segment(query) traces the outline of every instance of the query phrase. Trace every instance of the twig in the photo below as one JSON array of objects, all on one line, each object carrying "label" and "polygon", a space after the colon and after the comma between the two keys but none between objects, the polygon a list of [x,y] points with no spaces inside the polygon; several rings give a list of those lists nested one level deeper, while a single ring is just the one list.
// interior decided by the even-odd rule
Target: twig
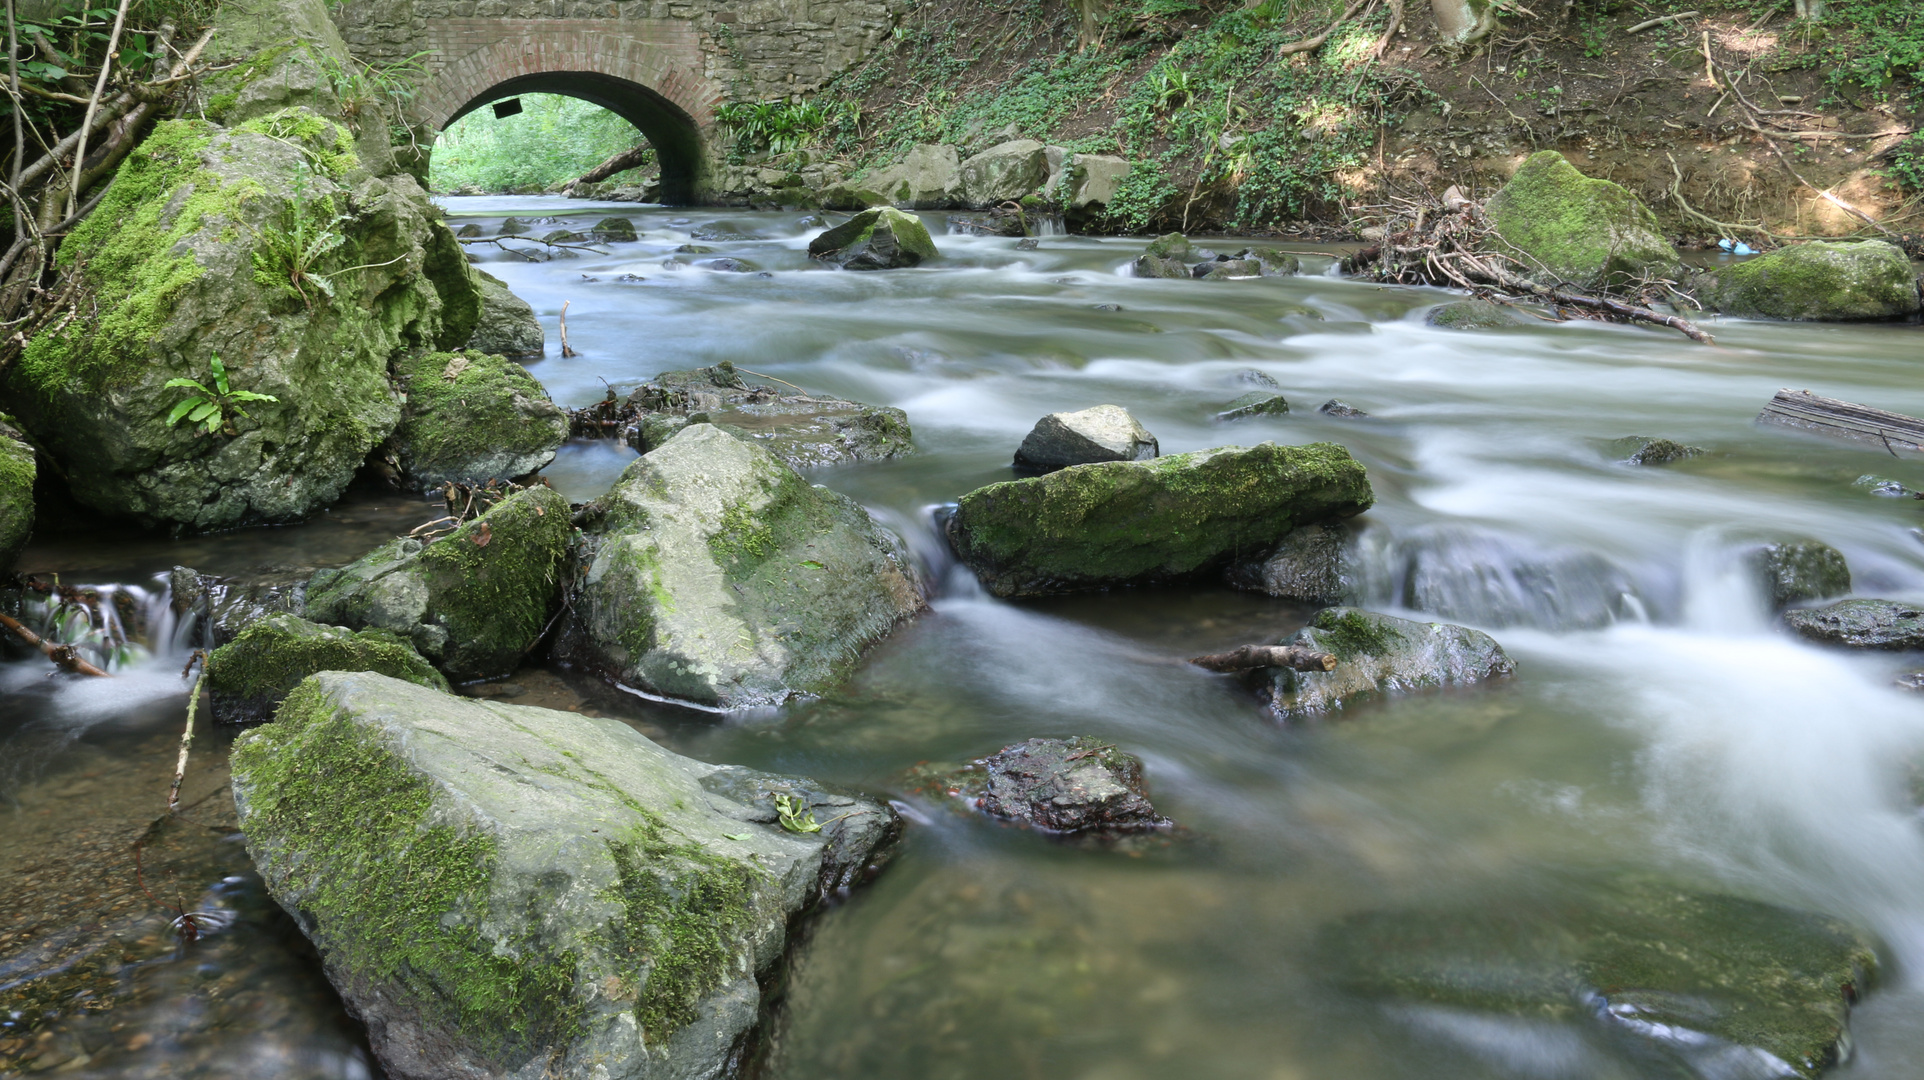
[{"label": "twig", "polygon": [[1629,34],[1634,34],[1658,25],[1697,16],[1701,13],[1697,9],[1674,14],[1653,18],[1629,27],[1625,32]]},{"label": "twig", "polygon": [[1203,655],[1191,658],[1188,663],[1215,672],[1231,672],[1267,667],[1279,667],[1302,671],[1333,671],[1339,662],[1334,655],[1305,646],[1293,645],[1251,645],[1242,646],[1224,653]]},{"label": "twig", "polygon": [[1315,36],[1281,46],[1277,51],[1277,57],[1286,56],[1301,52],[1311,51],[1321,46],[1333,33],[1340,26],[1367,5],[1373,7],[1375,0],[1354,0],[1343,13],[1321,33]]},{"label": "twig", "polygon": [[187,715],[168,803],[168,814],[175,814],[178,809],[180,792],[194,737],[194,722],[198,704],[207,675],[206,656],[204,650],[197,650],[188,665],[190,670],[196,658],[201,662],[201,670],[193,686],[187,710]]},{"label": "twig", "polygon": [[80,200],[82,174],[89,128],[108,80],[113,61],[131,0],[121,0],[107,44],[105,56],[80,129],[80,137],[75,155],[69,207],[78,207]]},{"label": "twig", "polygon": [[98,668],[80,656],[78,650],[70,645],[60,645],[44,640],[11,617],[0,613],[0,625],[10,630],[29,645],[38,649],[50,660],[67,672],[99,677],[109,677],[109,673]]},{"label": "twig", "polygon": [[800,387],[781,379],[746,369],[742,369],[737,366],[735,370],[745,374],[774,381],[790,387],[807,396],[807,391]]},{"label": "twig", "polygon": [[571,301],[564,301],[564,305],[559,314],[559,328],[561,347],[561,356],[566,358],[580,355],[569,346],[566,323],[566,313]]}]

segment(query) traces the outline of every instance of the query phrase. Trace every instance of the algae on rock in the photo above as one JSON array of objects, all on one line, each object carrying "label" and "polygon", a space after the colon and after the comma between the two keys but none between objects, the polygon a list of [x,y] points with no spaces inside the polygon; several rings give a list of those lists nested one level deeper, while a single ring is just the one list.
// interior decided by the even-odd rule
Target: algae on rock
[{"label": "algae on rock", "polygon": [[527,370],[497,354],[432,352],[398,361],[394,371],[407,395],[399,427],[392,438],[402,470],[416,488],[430,488],[449,482],[473,484],[520,478],[549,464],[568,435],[568,418]]},{"label": "algae on rock", "polygon": [[1030,596],[1177,580],[1216,570],[1231,558],[1270,550],[1294,527],[1361,514],[1373,500],[1365,468],[1341,446],[1325,443],[1282,447],[1266,442],[1252,448],[1227,447],[1140,461],[1080,464],[1044,476],[992,484],[963,495],[948,525],[948,535],[958,555],[996,596]]},{"label": "algae on rock", "polygon": [[710,424],[696,422],[628,466],[604,501],[606,519],[570,607],[572,626],[560,650],[634,688],[711,707],[734,708],[779,703],[797,694],[820,693],[840,679],[863,650],[924,604],[913,566],[898,541],[879,528],[853,499],[809,483],[771,454]]},{"label": "algae on rock", "polygon": [[573,534],[568,502],[550,488],[541,485],[515,493],[451,533],[426,544],[406,537],[391,541],[348,566],[315,574],[306,595],[306,615],[315,621],[351,627],[386,629],[411,642],[425,657],[458,681],[508,675],[542,636],[559,595],[561,567]]},{"label": "algae on rock", "polygon": [[37,476],[37,462],[35,452],[5,414],[0,414],[0,577],[11,573],[21,552],[30,538],[35,520],[34,488]]},{"label": "algae on rock", "polygon": [[1505,251],[1525,264],[1523,275],[1546,287],[1566,285],[1582,290],[1621,288],[1648,277],[1675,275],[1681,261],[1651,211],[1632,193],[1613,182],[1586,177],[1556,151],[1546,150],[1532,155],[1488,202],[1486,210]]},{"label": "algae on rock", "polygon": [[387,630],[374,629],[353,632],[341,627],[321,625],[284,612],[250,623],[231,641],[213,650],[207,657],[205,670],[214,720],[226,723],[251,723],[269,720],[283,699],[305,678],[323,671],[370,671],[444,691],[450,689],[447,681],[409,643]]},{"label": "algae on rock", "polygon": [[[249,852],[273,896],[320,951],[327,976],[362,1023],[385,1072],[399,1080],[482,1076],[611,1080],[722,1075],[758,1022],[762,997],[756,979],[784,954],[789,924],[829,889],[859,882],[871,872],[900,825],[887,805],[830,793],[807,781],[711,765],[670,753],[614,719],[466,700],[377,674],[329,672],[307,679],[284,701],[276,721],[244,733],[233,750],[233,790]],[[776,794],[813,808],[822,831],[793,834],[778,824]]]}]

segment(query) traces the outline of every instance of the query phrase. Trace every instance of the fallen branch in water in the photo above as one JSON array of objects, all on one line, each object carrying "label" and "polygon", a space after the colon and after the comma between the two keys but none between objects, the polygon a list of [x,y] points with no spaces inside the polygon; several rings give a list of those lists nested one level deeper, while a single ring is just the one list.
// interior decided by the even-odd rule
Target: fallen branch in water
[{"label": "fallen branch in water", "polygon": [[0,613],[0,625],[11,631],[29,645],[39,649],[46,657],[67,672],[99,677],[110,677],[109,673],[95,666],[82,657],[75,647],[46,641],[9,616]]},{"label": "fallen branch in water", "polygon": [[1291,645],[1244,645],[1224,653],[1205,655],[1191,658],[1188,663],[1215,672],[1234,672],[1266,667],[1278,667],[1301,671],[1332,671],[1337,665],[1337,657],[1305,646]]},{"label": "fallen branch in water", "polygon": [[567,358],[579,356],[569,345],[566,321],[566,312],[572,301],[564,301],[564,305],[559,314],[559,333],[562,357]]},{"label": "fallen branch in water", "polygon": [[186,722],[181,741],[176,772],[174,776],[168,802],[168,814],[174,814],[178,811],[180,793],[194,735],[194,723],[197,707],[206,678],[206,654],[204,650],[195,650],[183,672],[183,678],[191,670],[196,662],[200,663],[201,669],[190,694]]}]

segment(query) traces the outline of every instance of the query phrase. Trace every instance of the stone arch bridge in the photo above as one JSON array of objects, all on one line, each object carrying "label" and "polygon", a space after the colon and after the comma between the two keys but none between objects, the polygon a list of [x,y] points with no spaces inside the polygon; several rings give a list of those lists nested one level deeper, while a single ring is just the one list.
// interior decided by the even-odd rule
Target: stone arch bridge
[{"label": "stone arch bridge", "polygon": [[420,118],[437,132],[470,111],[521,93],[555,93],[588,100],[623,116],[647,137],[660,157],[664,201],[702,202],[714,159],[714,109],[726,101],[762,101],[812,90],[884,42],[910,0],[351,0],[334,13],[343,36],[356,57],[378,68],[418,57],[427,72],[414,103]]}]

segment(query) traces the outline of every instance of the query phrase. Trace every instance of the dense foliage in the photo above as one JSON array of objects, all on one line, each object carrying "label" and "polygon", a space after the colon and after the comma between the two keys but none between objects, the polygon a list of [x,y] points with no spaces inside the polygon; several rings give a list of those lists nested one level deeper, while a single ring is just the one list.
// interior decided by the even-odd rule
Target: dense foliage
[{"label": "dense foliage", "polygon": [[501,119],[485,107],[463,117],[443,130],[432,151],[431,177],[434,190],[448,192],[470,188],[492,193],[524,193],[554,190],[619,152],[641,143],[642,135],[623,118],[589,102],[559,95],[533,94],[521,96],[522,113]]}]

